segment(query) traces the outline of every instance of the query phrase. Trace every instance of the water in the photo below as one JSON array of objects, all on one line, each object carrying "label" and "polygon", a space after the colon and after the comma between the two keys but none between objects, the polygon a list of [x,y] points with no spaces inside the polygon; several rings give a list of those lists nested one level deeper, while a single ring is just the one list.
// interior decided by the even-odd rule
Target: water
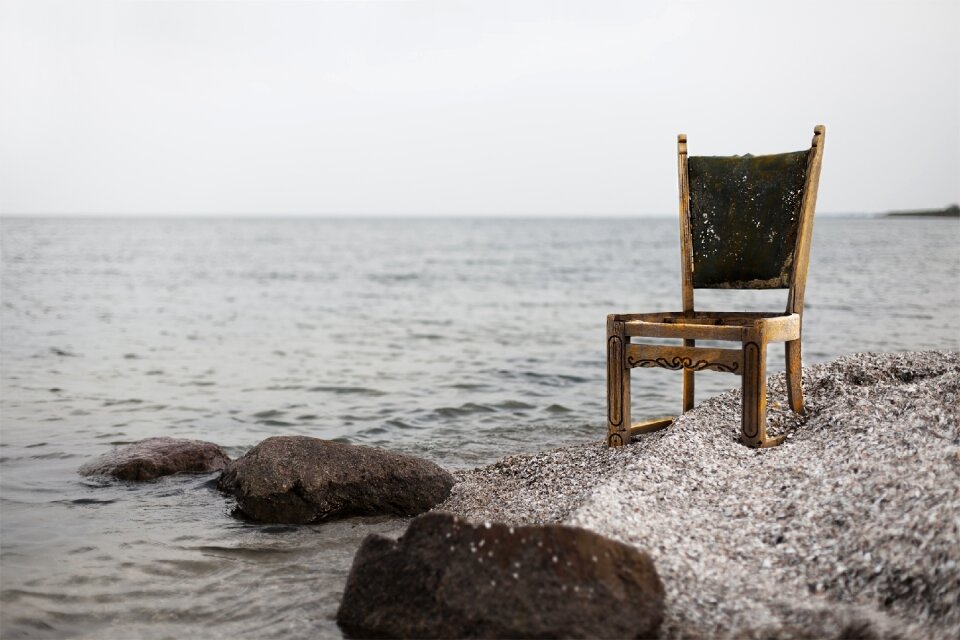
[{"label": "water", "polygon": [[[256,526],[232,518],[232,504],[215,490],[214,476],[176,477],[143,486],[79,478],[76,467],[118,444],[158,435],[212,439],[235,457],[270,434],[300,434],[382,446],[426,457],[450,468],[468,468],[510,454],[600,438],[605,433],[604,318],[608,312],[674,310],[680,307],[678,237],[675,220],[113,220],[3,219],[2,224],[2,397],[0,425],[0,626],[2,637],[174,638],[187,636],[255,638],[340,637],[333,618],[353,553],[365,534],[402,532],[402,519],[354,520],[319,526]],[[805,360],[812,363],[854,351],[959,348],[960,227],[955,220],[822,218],[816,222],[805,317]],[[679,373],[641,369],[634,375],[634,419],[676,412],[680,402]],[[786,293],[778,292],[698,292],[698,308],[780,309]],[[738,385],[733,375],[699,374],[698,398]],[[770,349],[771,367],[782,369],[782,349]]]}]

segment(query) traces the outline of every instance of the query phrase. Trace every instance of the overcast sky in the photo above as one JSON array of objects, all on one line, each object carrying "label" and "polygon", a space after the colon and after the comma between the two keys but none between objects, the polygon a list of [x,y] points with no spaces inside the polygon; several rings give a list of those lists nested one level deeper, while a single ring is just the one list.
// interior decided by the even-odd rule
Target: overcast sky
[{"label": "overcast sky", "polygon": [[817,123],[828,126],[819,212],[868,212],[944,206],[960,199],[960,2],[912,0],[897,2],[601,2],[454,2],[81,1],[0,1],[0,213],[181,214],[478,214],[673,215],[676,210],[676,133],[688,133],[691,154],[768,153],[806,148]]}]

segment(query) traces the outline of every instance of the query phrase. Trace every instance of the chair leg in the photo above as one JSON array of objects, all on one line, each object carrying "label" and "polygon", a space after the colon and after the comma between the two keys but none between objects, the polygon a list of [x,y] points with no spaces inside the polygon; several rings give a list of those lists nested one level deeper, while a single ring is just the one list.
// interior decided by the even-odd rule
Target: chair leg
[{"label": "chair leg", "polygon": [[799,339],[794,341],[786,342],[785,347],[786,374],[788,402],[793,412],[799,413],[804,410],[804,401],[802,387],[802,371],[801,348],[801,342]]},{"label": "chair leg", "polygon": [[[694,371],[685,369],[683,371],[683,412],[691,411],[694,407],[694,402],[695,384]],[[684,339],[684,347],[695,347],[695,340],[689,339]]]},{"label": "chair leg", "polygon": [[627,346],[629,339],[625,334],[623,322],[616,321],[613,316],[609,316],[607,322],[607,387],[608,431],[607,442],[609,447],[619,447],[628,444],[630,439],[630,367],[627,361]]},{"label": "chair leg", "polygon": [[783,442],[783,436],[768,438],[766,432],[766,380],[765,369],[766,341],[761,330],[754,330],[743,343],[742,408],[741,440],[746,446],[757,447],[766,447],[775,446]]}]

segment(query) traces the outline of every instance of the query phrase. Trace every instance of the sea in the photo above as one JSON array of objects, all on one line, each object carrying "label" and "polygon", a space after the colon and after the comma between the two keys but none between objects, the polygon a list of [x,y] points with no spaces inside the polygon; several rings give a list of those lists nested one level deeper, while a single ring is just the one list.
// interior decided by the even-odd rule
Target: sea
[{"label": "sea", "polygon": [[[605,432],[605,316],[617,312],[671,311],[680,309],[679,234],[675,218],[562,219],[362,218],[2,218],[0,228],[0,637],[14,638],[340,638],[334,617],[353,556],[365,535],[402,533],[406,519],[369,518],[306,526],[256,525],[234,516],[234,503],[216,490],[216,476],[174,476],[143,485],[80,477],[76,468],[117,446],[158,435],[218,442],[234,458],[271,435],[297,434],[381,447],[425,457],[453,471],[488,464],[504,456],[603,439]],[[854,352],[960,348],[960,220],[822,215],[815,225],[804,320],[804,362],[813,364]],[[679,412],[680,374],[664,370],[637,370],[633,379],[634,420]],[[780,291],[697,291],[698,310],[782,310],[787,293]],[[736,387],[738,377],[706,371],[696,379],[699,399]],[[771,372],[783,370],[783,350],[775,345],[768,356]]]}]

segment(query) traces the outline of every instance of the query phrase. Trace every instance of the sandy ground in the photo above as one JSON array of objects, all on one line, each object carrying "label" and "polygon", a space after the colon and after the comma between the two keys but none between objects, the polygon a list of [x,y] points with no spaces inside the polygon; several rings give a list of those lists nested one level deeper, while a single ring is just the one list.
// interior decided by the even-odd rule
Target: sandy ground
[{"label": "sandy ground", "polygon": [[581,526],[647,550],[654,558],[667,590],[667,615],[660,634],[664,638],[925,638],[960,638],[960,355],[956,352],[916,352],[891,354],[857,354],[803,370],[807,412],[799,417],[787,410],[783,375],[769,380],[770,432],[787,434],[786,443],[773,449],[755,450],[739,445],[740,393],[734,390],[706,401],[678,419],[670,429],[639,437],[622,450],[609,450],[599,441],[526,456],[511,456],[489,466],[462,473],[450,497],[439,509],[474,519],[520,524],[558,522]]}]

